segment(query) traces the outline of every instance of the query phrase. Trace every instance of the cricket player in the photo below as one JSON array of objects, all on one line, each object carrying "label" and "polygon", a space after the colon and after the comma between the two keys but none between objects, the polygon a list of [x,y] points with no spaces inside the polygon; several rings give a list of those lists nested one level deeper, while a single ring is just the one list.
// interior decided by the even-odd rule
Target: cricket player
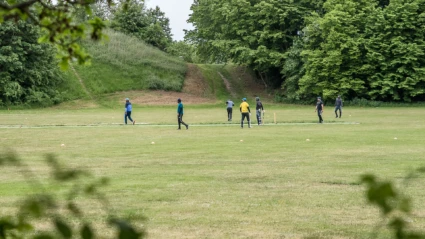
[{"label": "cricket player", "polygon": [[339,110],[339,118],[341,118],[342,114],[343,101],[342,100],[340,95],[338,95],[337,99],[336,97],[335,106],[335,114],[337,119],[338,117],[337,111]]},{"label": "cricket player", "polygon": [[125,107],[125,112],[124,119],[126,126],[127,124],[127,118],[131,121],[133,125],[137,122],[135,121],[131,118],[132,109],[132,105],[130,101],[129,102],[129,98],[124,99],[126,100]]},{"label": "cricket player", "polygon": [[234,102],[229,99],[229,100],[226,101],[227,108],[228,120],[228,121],[232,121],[232,113],[233,109],[232,109],[234,105]]},{"label": "cricket player", "polygon": [[319,113],[318,114],[319,119],[319,123],[323,123],[323,119],[322,116],[324,109],[324,107],[323,102],[322,102],[320,97],[317,98],[316,108],[315,112]]},{"label": "cricket player", "polygon": [[259,97],[256,97],[256,113],[257,121],[258,125],[261,125],[262,124],[262,120],[261,113],[264,112],[264,109]]},{"label": "cricket player", "polygon": [[177,110],[178,122],[178,130],[181,130],[181,124],[182,124],[186,127],[187,131],[189,127],[190,126],[185,123],[184,123],[182,119],[183,117],[184,112],[183,108],[183,104],[180,102],[182,102],[180,98],[177,100],[178,106]]},{"label": "cricket player", "polygon": [[246,101],[246,98],[243,98],[242,101],[243,101],[240,105],[240,111],[242,116],[241,121],[241,128],[243,128],[244,120],[246,117],[247,119],[249,128],[251,128],[250,116],[251,114],[250,110],[249,105]]}]

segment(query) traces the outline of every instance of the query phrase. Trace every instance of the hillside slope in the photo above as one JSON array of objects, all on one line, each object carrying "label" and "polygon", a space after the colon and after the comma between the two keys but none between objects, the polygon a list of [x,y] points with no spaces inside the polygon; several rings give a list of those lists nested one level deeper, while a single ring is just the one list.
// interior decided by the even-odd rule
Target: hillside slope
[{"label": "hillside slope", "polygon": [[203,65],[187,64],[179,58],[171,56],[157,49],[147,45],[135,38],[119,33],[110,30],[106,32],[110,40],[103,44],[87,41],[82,44],[93,58],[90,66],[84,66],[72,65],[69,71],[65,73],[66,81],[63,86],[63,90],[67,91],[65,99],[70,100],[80,99],[99,102],[104,105],[114,105],[126,97],[131,98],[133,103],[144,105],[165,105],[174,104],[177,98],[184,98],[186,103],[193,104],[213,104],[225,101],[230,98],[238,102],[242,97],[252,98],[256,96],[267,97],[263,86],[259,84],[253,72],[243,67],[231,65]]},{"label": "hillside slope", "polygon": [[71,69],[66,74],[67,81],[72,82],[72,85],[82,79],[83,83],[69,90],[70,84],[65,83],[63,88],[68,89],[69,93],[69,98],[80,98],[88,94],[95,96],[119,91],[138,90],[160,90],[181,91],[182,89],[187,67],[186,63],[178,57],[171,56],[155,48],[148,45],[137,39],[115,31],[109,30],[105,32],[108,36],[109,40],[103,43],[88,41],[84,41],[82,45],[92,57],[91,65],[87,66],[73,65],[75,72]]}]

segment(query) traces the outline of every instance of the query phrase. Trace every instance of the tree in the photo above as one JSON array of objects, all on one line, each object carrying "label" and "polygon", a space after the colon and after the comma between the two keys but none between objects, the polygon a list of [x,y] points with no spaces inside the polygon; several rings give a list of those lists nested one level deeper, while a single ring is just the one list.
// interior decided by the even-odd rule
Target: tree
[{"label": "tree", "polygon": [[[285,52],[293,45],[293,40],[304,26],[304,16],[312,11],[321,9],[313,9],[321,5],[322,1],[262,0],[231,0],[227,1],[213,0],[196,0],[192,6],[193,13],[188,21],[194,25],[195,29],[186,33],[186,40],[198,46],[198,55],[206,61],[215,62],[226,62],[230,60],[235,63],[247,65],[256,70],[264,81],[280,85],[281,81],[280,72],[285,60]],[[269,76],[273,76],[274,80],[265,80]]]},{"label": "tree", "polygon": [[167,53],[171,54],[171,55],[183,58],[186,62],[193,63],[197,63],[198,61],[196,54],[196,48],[194,45],[187,43],[184,41],[176,41],[172,43],[167,47]]},{"label": "tree", "polygon": [[330,0],[325,3],[324,7],[326,14],[322,17],[317,14],[307,18],[308,24],[304,30],[304,48],[301,54],[303,58],[305,70],[305,74],[299,81],[299,89],[298,93],[304,97],[309,97],[321,95],[326,99],[332,98],[338,94],[344,94],[346,98],[359,97],[366,95],[367,83],[367,75],[370,74],[371,66],[363,63],[366,55],[366,50],[364,46],[367,18],[373,13],[376,2],[365,0],[354,1],[336,0]]},{"label": "tree", "polygon": [[[39,41],[52,43],[57,46],[58,54],[61,59],[61,65],[67,68],[69,60],[77,60],[81,64],[90,59],[89,55],[87,55],[77,42],[81,39],[86,37],[88,32],[92,40],[100,40],[103,36],[102,31],[106,26],[102,20],[97,17],[87,22],[79,23],[75,21],[72,13],[76,7],[84,7],[88,14],[92,13],[90,6],[95,0],[81,0],[77,1],[71,0],[59,0],[55,1],[45,0],[0,0],[0,23],[6,20],[24,20],[31,19],[32,24],[42,27],[43,31],[43,35]],[[110,7],[112,4],[112,0],[105,0]],[[88,28],[86,24],[90,26]]]},{"label": "tree", "polygon": [[165,17],[165,13],[162,12],[159,7],[152,9],[146,9],[144,2],[136,0],[130,0],[127,7],[126,2],[121,3],[114,15],[111,27],[116,30],[136,37],[164,51],[172,41],[172,37],[171,30],[169,26],[169,19]]},{"label": "tree", "polygon": [[6,21],[0,24],[0,104],[4,104],[35,103],[45,105],[50,105],[60,101],[60,94],[55,90],[57,85],[63,81],[57,67],[57,62],[54,58],[54,50],[49,44],[39,44],[38,40],[40,36],[40,32],[39,28],[28,21],[20,20],[16,22],[12,21]]},{"label": "tree", "polygon": [[397,101],[402,100],[408,102],[412,100],[425,100],[425,30],[423,27],[425,23],[425,0],[393,0],[384,8],[377,8],[374,14],[370,16],[366,28],[368,37],[365,43],[367,54],[365,59],[368,65],[372,66],[373,70],[368,77],[370,81],[368,95],[371,99],[375,99],[388,101],[393,100]]}]

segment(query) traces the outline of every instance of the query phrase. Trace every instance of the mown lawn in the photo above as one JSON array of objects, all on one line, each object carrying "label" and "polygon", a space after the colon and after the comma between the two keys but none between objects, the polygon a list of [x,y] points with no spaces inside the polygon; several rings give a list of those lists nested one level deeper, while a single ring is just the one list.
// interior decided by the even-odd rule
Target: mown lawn
[{"label": "mown lawn", "polygon": [[[122,125],[123,109],[100,109],[66,110],[59,108],[38,110],[0,111],[0,144],[3,149],[12,148],[28,163],[41,179],[48,171],[42,157],[47,153],[54,153],[67,165],[89,169],[99,176],[108,176],[111,180],[111,185],[105,189],[115,208],[124,213],[141,212],[148,218],[146,225],[150,238],[369,238],[380,221],[379,211],[366,203],[363,185],[359,185],[359,177],[366,173],[373,173],[381,177],[399,183],[408,172],[425,164],[425,148],[423,144],[425,133],[425,112],[423,108],[346,108],[342,119],[335,119],[331,108],[325,108],[325,124],[316,124],[317,118],[312,107],[284,106],[276,105],[266,108],[265,123],[273,123],[275,112],[278,124],[240,129],[237,123],[240,115],[235,111],[233,124],[227,124],[225,108],[214,106],[185,106],[184,120],[191,125],[189,130],[177,131],[175,107],[135,107],[133,115],[139,125]],[[0,168],[0,215],[9,212],[17,199],[31,190],[13,168]],[[425,211],[421,206],[425,204],[424,179],[419,177],[403,190],[413,197],[414,209],[412,224],[414,228],[421,229],[425,227]],[[379,238],[388,238],[388,232],[384,227],[379,234]],[[90,218],[95,223],[99,221],[95,209]]]}]

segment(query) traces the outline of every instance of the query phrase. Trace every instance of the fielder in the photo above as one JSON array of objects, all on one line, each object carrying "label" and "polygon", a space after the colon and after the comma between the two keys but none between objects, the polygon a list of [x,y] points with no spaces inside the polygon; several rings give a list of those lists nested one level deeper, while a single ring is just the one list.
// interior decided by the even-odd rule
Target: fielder
[{"label": "fielder", "polygon": [[262,102],[261,102],[259,97],[256,97],[256,113],[257,121],[258,125],[261,125],[262,123],[262,118],[261,113],[264,112],[265,112],[263,107]]},{"label": "fielder", "polygon": [[343,101],[342,100],[340,95],[338,95],[337,99],[336,97],[335,106],[335,114],[337,119],[338,117],[337,111],[339,110],[339,118],[341,118],[342,114]]},{"label": "fielder", "polygon": [[226,103],[227,107],[228,121],[232,121],[232,115],[233,109],[232,109],[234,105],[234,102],[229,99]]},{"label": "fielder", "polygon": [[127,126],[127,118],[131,121],[133,125],[137,122],[135,121],[131,118],[132,107],[132,104],[130,103],[129,98],[126,98],[125,109],[124,121]]}]

